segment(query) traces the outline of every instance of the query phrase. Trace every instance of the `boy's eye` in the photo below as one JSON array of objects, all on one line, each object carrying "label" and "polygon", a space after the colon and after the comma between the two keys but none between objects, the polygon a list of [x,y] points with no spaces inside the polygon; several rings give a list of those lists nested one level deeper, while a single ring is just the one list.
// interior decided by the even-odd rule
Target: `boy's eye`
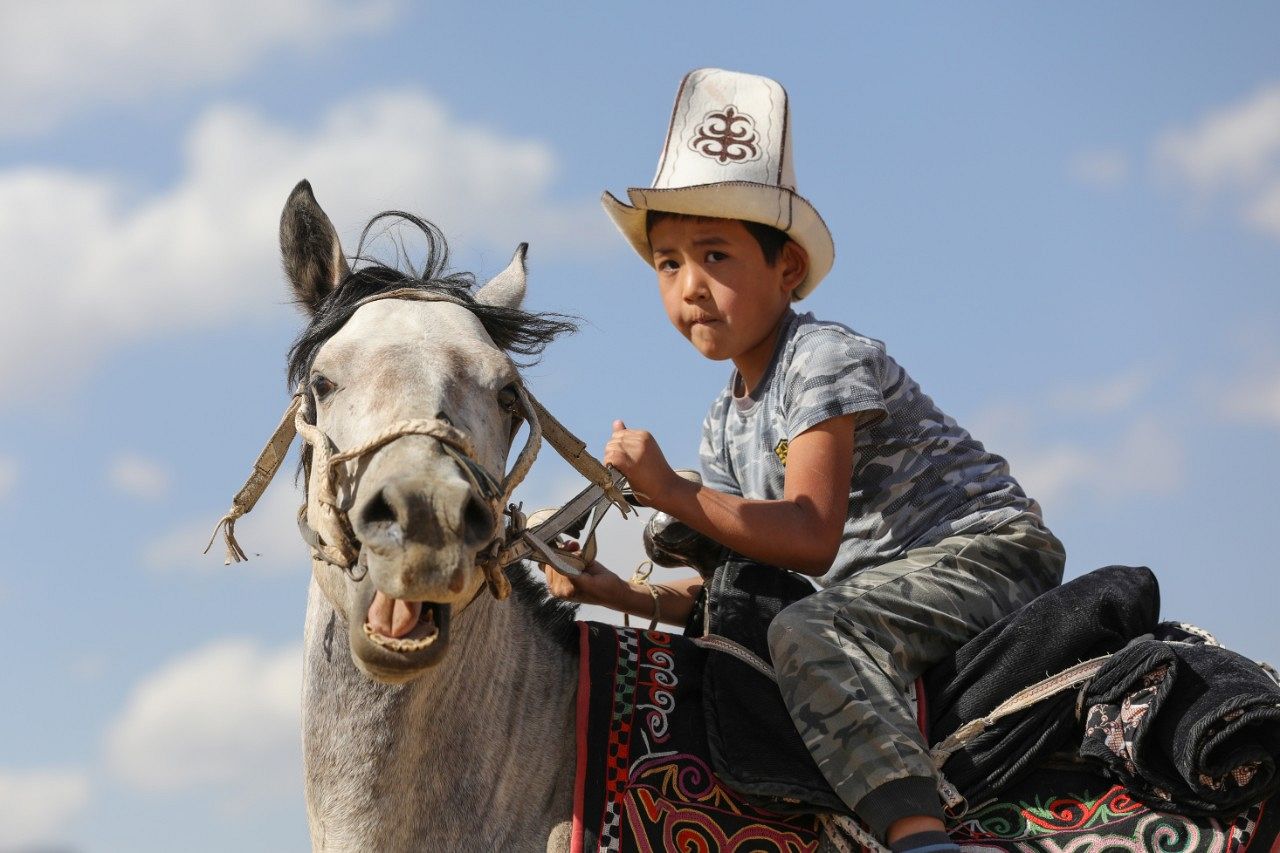
[{"label": "boy's eye", "polygon": [[658,271],[666,272],[667,271],[673,271],[679,267],[674,260],[668,259],[658,260],[657,267]]},{"label": "boy's eye", "polygon": [[724,252],[716,251],[709,251],[706,256],[708,262],[716,262],[724,260],[728,257]]}]

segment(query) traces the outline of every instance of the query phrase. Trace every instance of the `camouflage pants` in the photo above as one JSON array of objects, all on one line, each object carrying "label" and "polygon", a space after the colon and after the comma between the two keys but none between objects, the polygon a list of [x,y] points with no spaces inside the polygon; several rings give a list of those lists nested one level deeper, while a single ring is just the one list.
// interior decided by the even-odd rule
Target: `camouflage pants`
[{"label": "camouflage pants", "polygon": [[769,645],[783,697],[800,734],[837,795],[881,836],[893,820],[913,815],[941,815],[936,772],[905,693],[918,676],[987,627],[1061,581],[1065,558],[1061,543],[1032,516],[1021,516],[986,534],[961,534],[907,552],[899,559],[867,569],[790,605],[769,627]]}]

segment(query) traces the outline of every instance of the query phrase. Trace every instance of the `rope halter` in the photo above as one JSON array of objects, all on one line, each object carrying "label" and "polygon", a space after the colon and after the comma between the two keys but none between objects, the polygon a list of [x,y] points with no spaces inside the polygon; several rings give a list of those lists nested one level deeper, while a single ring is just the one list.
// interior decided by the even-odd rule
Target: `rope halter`
[{"label": "rope halter", "polygon": [[[367,442],[340,452],[326,433],[306,418],[303,389],[297,391],[270,440],[261,452],[246,483],[235,496],[231,508],[219,521],[205,553],[222,530],[226,545],[226,564],[247,559],[234,534],[235,521],[251,511],[278,471],[295,436],[311,446],[316,489],[307,501],[315,500],[317,511],[316,529],[307,520],[308,503],[299,508],[298,524],[315,560],[338,567],[357,581],[365,576],[355,572],[361,551],[346,509],[337,500],[337,473],[345,463],[358,461],[399,438],[412,434],[435,438],[447,454],[456,461],[473,488],[487,504],[495,521],[507,513],[507,502],[535,462],[542,438],[542,407],[533,402],[520,380],[514,384],[521,412],[528,425],[528,439],[510,470],[500,481],[478,462],[471,437],[444,419],[411,419],[390,424]],[[491,592],[501,600],[511,591],[500,558],[508,543],[506,532],[499,528],[490,542],[480,552],[476,563],[484,572]],[[405,288],[374,295],[356,303],[355,308],[380,299],[404,299],[451,302],[467,308],[467,302],[448,294]]]}]

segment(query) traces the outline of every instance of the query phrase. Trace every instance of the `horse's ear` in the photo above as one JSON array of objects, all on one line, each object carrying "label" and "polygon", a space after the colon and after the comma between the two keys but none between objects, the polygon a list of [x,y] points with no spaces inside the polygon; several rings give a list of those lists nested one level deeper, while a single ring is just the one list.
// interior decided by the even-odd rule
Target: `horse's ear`
[{"label": "horse's ear", "polygon": [[522,304],[526,290],[526,273],[525,260],[528,247],[528,243],[520,243],[509,265],[476,292],[475,297],[478,302],[493,306],[517,309]]},{"label": "horse's ear", "polygon": [[317,203],[308,180],[302,180],[293,189],[283,209],[280,225],[280,242],[284,269],[297,299],[307,311],[314,313],[322,302],[343,280],[349,272],[336,230],[328,217]]}]

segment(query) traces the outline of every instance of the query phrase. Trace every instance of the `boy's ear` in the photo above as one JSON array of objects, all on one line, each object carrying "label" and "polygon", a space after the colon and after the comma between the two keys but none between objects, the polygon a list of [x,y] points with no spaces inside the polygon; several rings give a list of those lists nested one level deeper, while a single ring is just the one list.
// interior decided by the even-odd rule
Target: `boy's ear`
[{"label": "boy's ear", "polygon": [[809,267],[809,261],[807,253],[795,240],[789,239],[781,248],[779,259],[782,267],[782,282],[785,290],[790,294],[805,280]]}]

